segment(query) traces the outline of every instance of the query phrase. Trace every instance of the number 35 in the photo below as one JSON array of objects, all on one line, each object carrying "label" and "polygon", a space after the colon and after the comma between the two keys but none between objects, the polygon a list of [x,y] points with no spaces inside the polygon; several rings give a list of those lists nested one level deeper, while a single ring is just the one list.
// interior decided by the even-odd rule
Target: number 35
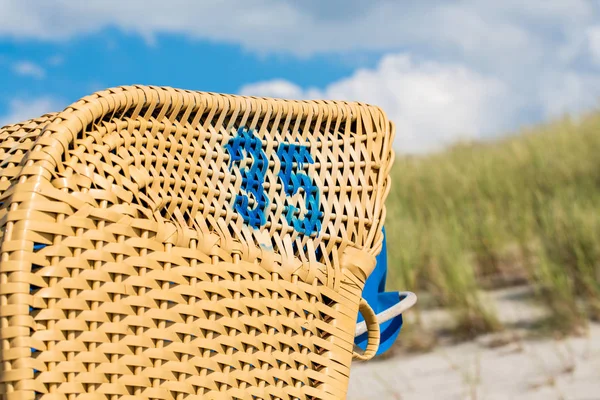
[{"label": "number 35", "polygon": [[[254,133],[243,128],[239,128],[236,136],[231,139],[225,148],[229,153],[231,158],[230,167],[239,167],[239,163],[247,156],[251,156],[253,161],[250,167],[241,170],[242,182],[241,189],[247,194],[237,194],[234,201],[234,208],[248,225],[258,228],[266,223],[265,213],[270,201],[264,189],[264,181],[268,166],[268,158],[263,150],[262,142]],[[286,197],[291,197],[303,190],[306,210],[304,217],[300,217],[300,210],[295,206],[286,204],[285,209],[286,220],[297,231],[309,235],[320,231],[323,214],[320,210],[320,196],[319,189],[308,175],[302,171],[307,163],[312,165],[314,161],[307,147],[296,144],[281,143],[277,150],[277,157],[279,158],[281,167],[278,176],[282,183]],[[254,198],[254,207],[249,206],[249,195]]]}]

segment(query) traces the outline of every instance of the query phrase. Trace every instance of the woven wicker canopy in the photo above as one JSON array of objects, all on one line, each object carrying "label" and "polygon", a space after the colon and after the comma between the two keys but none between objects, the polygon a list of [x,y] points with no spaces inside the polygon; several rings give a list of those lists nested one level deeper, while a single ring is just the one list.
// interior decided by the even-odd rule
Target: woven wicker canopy
[{"label": "woven wicker canopy", "polygon": [[[381,249],[386,197],[390,186],[393,126],[379,108],[363,104],[326,101],[291,101],[205,93],[156,87],[134,86],[106,90],[81,99],[62,111],[0,129],[0,397],[4,399],[189,399],[193,398],[284,399],[345,399],[351,358],[369,358],[377,348],[378,327],[360,293]],[[353,339],[359,305],[370,325],[371,345],[365,354],[353,353]]]}]

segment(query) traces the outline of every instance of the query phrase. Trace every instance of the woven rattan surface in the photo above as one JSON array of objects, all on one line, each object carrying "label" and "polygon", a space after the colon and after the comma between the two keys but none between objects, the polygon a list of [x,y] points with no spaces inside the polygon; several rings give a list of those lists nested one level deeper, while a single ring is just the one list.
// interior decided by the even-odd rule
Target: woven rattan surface
[{"label": "woven rattan surface", "polygon": [[114,88],[83,98],[64,111],[0,129],[0,397],[4,399],[184,399],[195,398],[284,399],[344,399],[353,349],[353,336],[362,287],[380,249],[392,154],[393,126],[378,108],[356,103],[263,99],[140,86]]}]

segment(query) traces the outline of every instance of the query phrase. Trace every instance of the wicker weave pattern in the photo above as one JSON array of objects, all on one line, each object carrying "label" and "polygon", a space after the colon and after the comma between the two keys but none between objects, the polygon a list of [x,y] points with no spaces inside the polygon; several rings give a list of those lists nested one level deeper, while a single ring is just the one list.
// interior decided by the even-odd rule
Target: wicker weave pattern
[{"label": "wicker weave pattern", "polygon": [[[137,86],[112,89],[82,99],[60,113],[0,129],[0,398],[98,399],[117,398],[187,399],[191,397],[248,399],[344,398],[352,355],[353,332],[362,287],[374,264],[374,255],[380,251],[392,153],[393,126],[378,108],[355,103],[287,101],[212,94],[163,88]],[[243,220],[244,208],[259,218]]]}]

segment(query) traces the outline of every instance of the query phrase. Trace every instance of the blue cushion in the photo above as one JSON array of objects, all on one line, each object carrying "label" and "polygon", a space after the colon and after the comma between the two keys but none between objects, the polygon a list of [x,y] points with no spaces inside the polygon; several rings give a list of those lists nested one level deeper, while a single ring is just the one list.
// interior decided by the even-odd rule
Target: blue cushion
[{"label": "blue cushion", "polygon": [[[384,237],[382,250],[377,258],[377,263],[374,270],[367,280],[362,295],[377,315],[378,314],[400,302],[400,298],[397,292],[385,292],[385,287],[387,272],[387,254],[385,228],[383,232]],[[400,333],[403,321],[400,315],[384,323],[380,327],[381,335],[379,348],[376,355],[380,355],[386,352],[392,345]],[[356,343],[363,351],[367,346],[368,332],[354,339]],[[357,322],[363,322],[363,317],[359,313]]]}]

